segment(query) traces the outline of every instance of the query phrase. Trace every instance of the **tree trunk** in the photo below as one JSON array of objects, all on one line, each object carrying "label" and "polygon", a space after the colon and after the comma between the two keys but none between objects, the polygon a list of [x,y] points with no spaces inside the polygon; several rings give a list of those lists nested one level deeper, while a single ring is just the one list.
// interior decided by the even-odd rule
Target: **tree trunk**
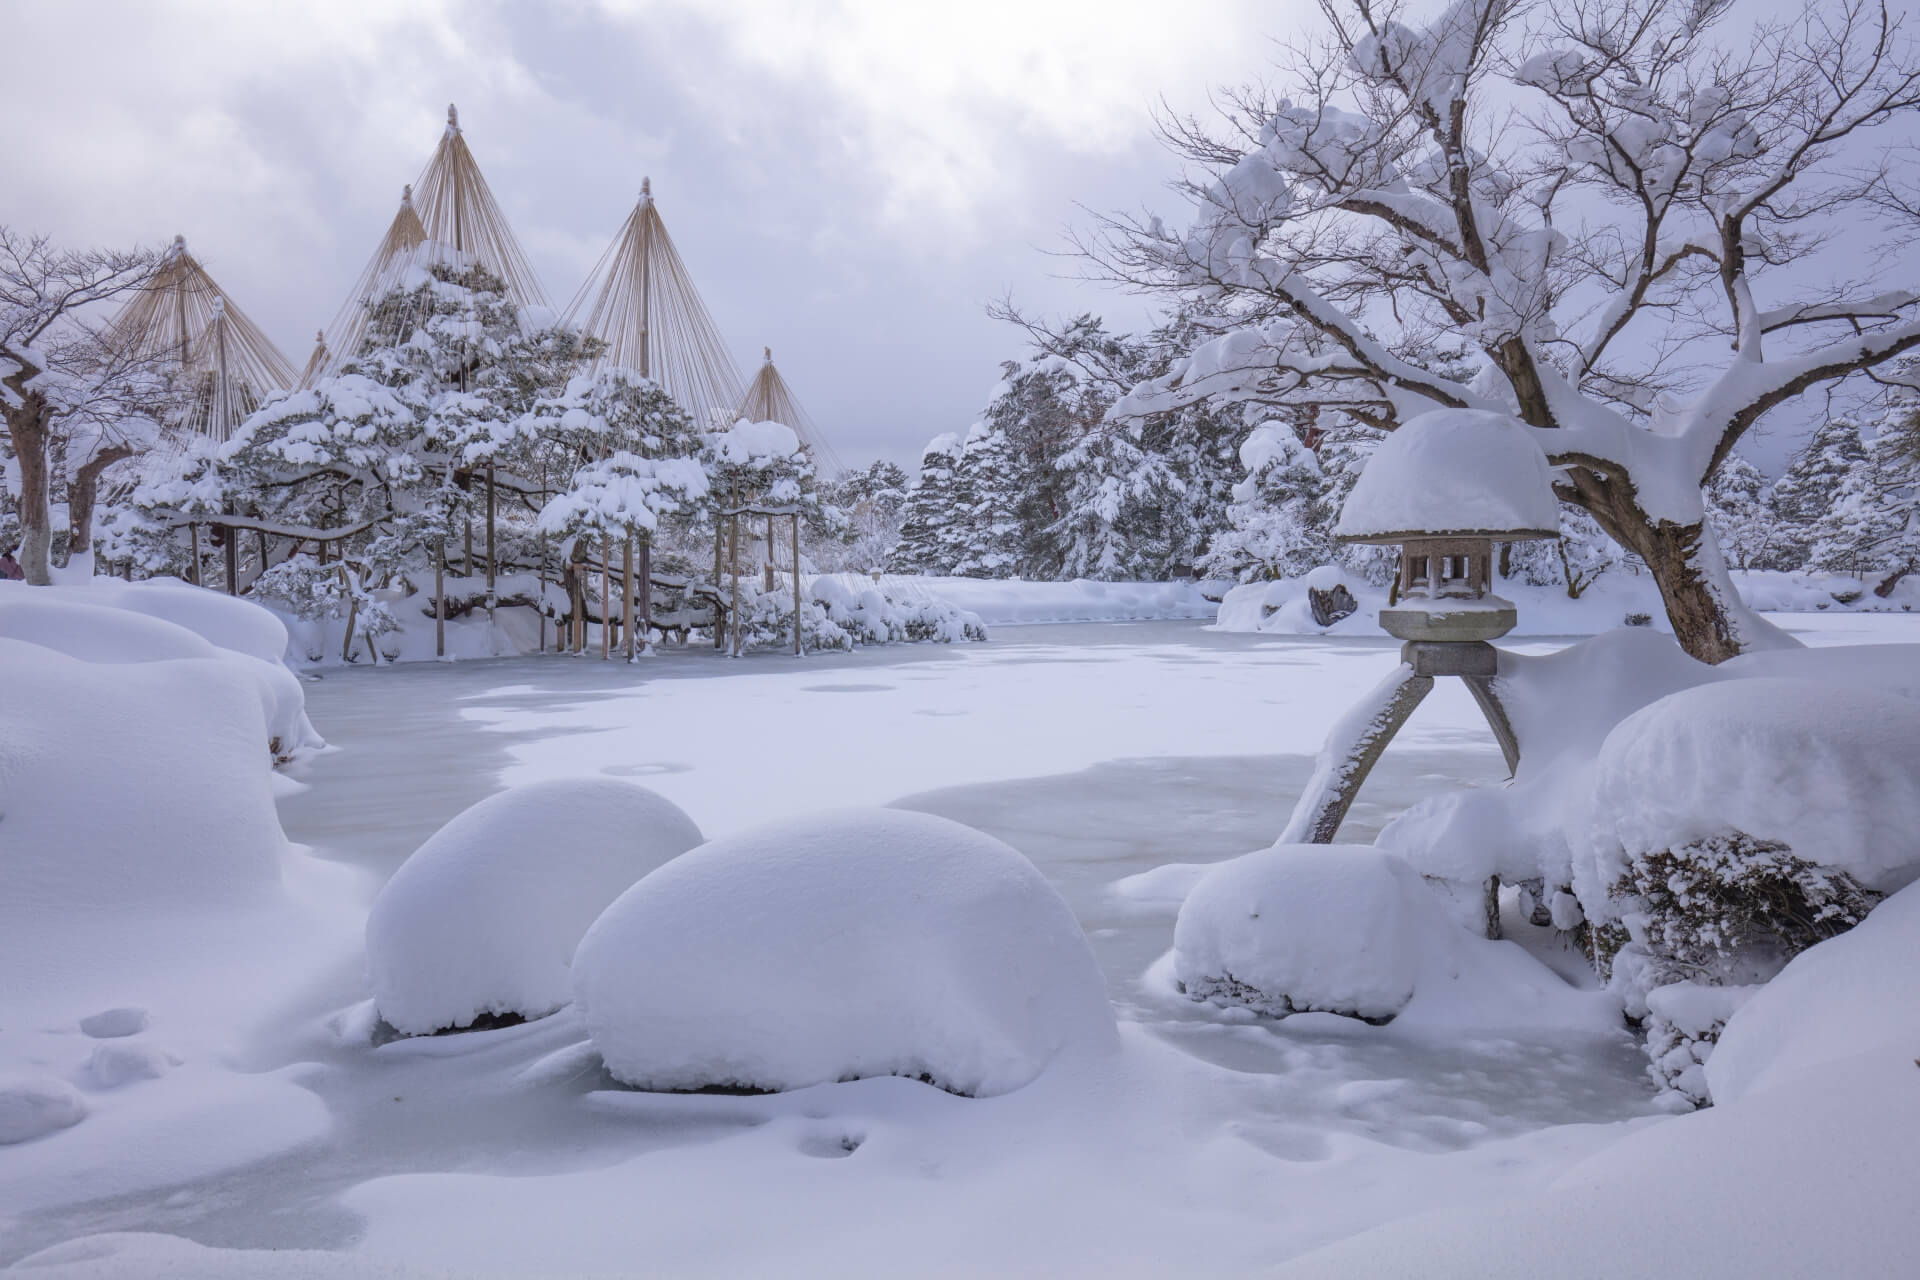
[{"label": "tree trunk", "polygon": [[1703,663],[1718,664],[1755,647],[1769,647],[1769,635],[1775,629],[1744,606],[1726,570],[1716,544],[1704,524],[1678,525],[1663,521],[1645,526],[1632,546],[1644,559],[1656,581],[1677,640],[1686,652]]},{"label": "tree trunk", "polygon": [[81,467],[70,484],[68,497],[69,525],[68,557],[70,566],[75,556],[85,556],[91,553],[93,518],[100,476],[108,467],[121,460],[133,456],[134,450],[124,446],[114,446],[104,450]]},{"label": "tree trunk", "polygon": [[9,410],[7,416],[12,446],[19,467],[21,489],[17,507],[21,528],[21,552],[18,558],[29,584],[51,586],[51,525],[47,419],[45,400],[37,393],[27,393],[20,408]]}]

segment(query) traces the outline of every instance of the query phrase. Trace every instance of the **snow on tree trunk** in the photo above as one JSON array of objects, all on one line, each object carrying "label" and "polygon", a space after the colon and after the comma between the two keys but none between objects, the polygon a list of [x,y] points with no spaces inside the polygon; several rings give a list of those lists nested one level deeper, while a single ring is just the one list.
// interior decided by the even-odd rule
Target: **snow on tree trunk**
[{"label": "snow on tree trunk", "polygon": [[11,439],[20,477],[20,491],[16,505],[21,527],[21,549],[18,559],[29,585],[51,585],[51,524],[48,453],[47,410],[43,398],[30,393],[21,407],[8,412]]}]

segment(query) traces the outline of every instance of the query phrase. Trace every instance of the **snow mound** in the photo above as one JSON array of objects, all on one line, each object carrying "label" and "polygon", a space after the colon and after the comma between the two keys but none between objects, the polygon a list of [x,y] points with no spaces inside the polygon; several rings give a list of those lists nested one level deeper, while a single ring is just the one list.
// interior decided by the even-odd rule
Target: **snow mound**
[{"label": "snow mound", "polygon": [[177,1060],[163,1050],[147,1044],[115,1042],[96,1046],[88,1058],[83,1071],[86,1083],[93,1088],[107,1090],[116,1089],[141,1080],[159,1079],[177,1065]]},{"label": "snow mound", "polygon": [[82,1033],[90,1038],[103,1039],[131,1036],[146,1030],[149,1023],[149,1016],[146,1009],[135,1006],[118,1006],[82,1018],[79,1023]]},{"label": "snow mound", "polygon": [[5,717],[0,719],[0,919],[0,934],[13,914],[64,913],[103,907],[152,907],[252,900],[277,888],[286,843],[274,808],[271,763],[261,749],[261,710],[255,689],[233,679],[229,662],[195,659],[125,664],[88,664],[37,645],[0,638],[0,671],[6,672]]},{"label": "snow mound", "polygon": [[732,427],[719,434],[717,442],[721,454],[728,462],[746,463],[759,459],[781,459],[791,457],[800,451],[800,443],[797,435],[791,427],[772,421],[753,422],[743,418]]},{"label": "snow mound", "polygon": [[1902,1061],[1920,1055],[1920,886],[1912,886],[1885,900],[1856,928],[1803,951],[1729,1019],[1705,1068],[1706,1082],[1715,1104],[1724,1105],[1858,1055],[1878,1052]]},{"label": "snow mound", "polygon": [[904,811],[858,809],[770,825],[714,841],[657,870],[625,893],[589,930],[574,961],[575,990],[594,1042],[615,1079],[648,1090],[688,1090],[716,1085],[778,1091],[877,1075],[923,1078],[952,1092],[975,1096],[1002,1094],[1024,1086],[1062,1054],[1110,1047],[1117,1036],[1104,980],[1074,917],[1058,893],[1021,854],[990,836],[945,819]]},{"label": "snow mound", "polygon": [[1595,762],[1591,796],[1576,832],[1575,885],[1583,900],[1598,901],[1638,854],[1676,848],[1732,829],[1760,840],[1781,842],[1806,861],[1847,871],[1865,887],[1883,892],[1899,889],[1920,874],[1920,700],[1826,679],[1758,677],[1715,681],[1665,696],[1622,720],[1604,739]]},{"label": "snow mound", "polygon": [[144,663],[182,658],[225,662],[234,681],[254,687],[261,703],[262,741],[278,759],[325,745],[307,718],[302,685],[281,660],[287,632],[274,615],[258,606],[166,580],[132,585],[100,580],[74,586],[34,587],[0,582],[0,638],[21,640],[94,664]]},{"label": "snow mound", "polygon": [[1338,538],[1396,541],[1408,535],[1439,532],[1552,536],[1559,530],[1559,506],[1551,487],[1551,471],[1545,454],[1526,425],[1506,415],[1477,410],[1444,409],[1418,414],[1387,436],[1367,462],[1344,505],[1334,532]]},{"label": "snow mound", "polygon": [[85,1102],[75,1090],[64,1082],[52,1077],[34,1075],[0,1077],[0,1145],[25,1142],[76,1124],[88,1114]]},{"label": "snow mound", "polygon": [[376,1006],[389,1025],[409,1035],[470,1026],[483,1015],[535,1018],[551,1013],[570,999],[569,967],[574,950],[596,917],[630,885],[702,841],[698,828],[679,808],[641,784],[605,777],[548,780],[501,791],[455,816],[401,864],[372,906],[366,926],[366,944]]},{"label": "snow mound", "polygon": [[1402,1011],[1413,996],[1419,965],[1412,914],[1420,887],[1403,860],[1368,848],[1321,845],[1279,845],[1220,864],[1191,890],[1177,918],[1174,943],[1174,974],[1191,999],[1247,1006],[1271,1015],[1318,1010],[1384,1022]]}]

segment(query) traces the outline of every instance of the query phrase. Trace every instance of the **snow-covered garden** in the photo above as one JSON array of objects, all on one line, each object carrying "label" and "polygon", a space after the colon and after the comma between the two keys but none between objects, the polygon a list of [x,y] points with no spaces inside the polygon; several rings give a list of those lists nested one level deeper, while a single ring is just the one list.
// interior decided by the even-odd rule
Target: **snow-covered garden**
[{"label": "snow-covered garden", "polygon": [[[992,307],[1027,340],[970,429],[935,436],[912,477],[888,460],[843,466],[772,361],[744,382],[664,225],[650,182],[569,307],[555,311],[472,157],[456,109],[342,310],[297,371],[186,249],[83,250],[0,227],[0,1268],[34,1278],[685,1275],[1907,1276],[1920,1249],[1920,291],[1849,276],[1850,239],[1904,262],[1920,239],[1920,169],[1896,143],[1920,116],[1920,44],[1890,7],[1834,0],[1773,23],[1721,2],[1331,1],[1282,69],[1292,94],[1223,93],[1214,123],[1166,114],[1183,215],[1110,215],[1074,242],[1081,264],[1160,307],[1141,333]],[[1762,468],[1763,425],[1797,433]]]}]

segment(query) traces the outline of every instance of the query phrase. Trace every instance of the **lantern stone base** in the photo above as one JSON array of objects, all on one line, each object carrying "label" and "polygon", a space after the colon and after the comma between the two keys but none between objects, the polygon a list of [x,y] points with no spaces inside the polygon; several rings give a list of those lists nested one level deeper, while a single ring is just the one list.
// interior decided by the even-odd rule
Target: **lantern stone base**
[{"label": "lantern stone base", "polygon": [[1431,641],[1411,640],[1402,645],[1402,661],[1419,676],[1493,677],[1498,672],[1498,651],[1486,641]]},{"label": "lantern stone base", "polygon": [[1508,633],[1517,625],[1517,611],[1512,603],[1496,596],[1454,600],[1445,599],[1404,601],[1398,606],[1380,610],[1379,623],[1390,636],[1409,642],[1466,643],[1491,641]]}]

